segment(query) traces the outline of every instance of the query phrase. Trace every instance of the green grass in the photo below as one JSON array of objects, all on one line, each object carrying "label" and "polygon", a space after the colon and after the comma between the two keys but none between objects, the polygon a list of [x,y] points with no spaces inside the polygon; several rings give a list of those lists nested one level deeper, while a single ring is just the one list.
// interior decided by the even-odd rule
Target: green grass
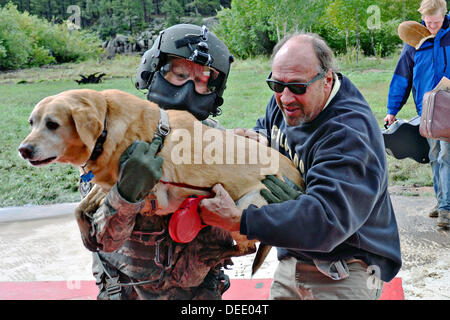
[{"label": "green grass", "polygon": [[[32,167],[18,155],[17,149],[19,144],[29,132],[28,117],[35,104],[45,97],[56,94],[62,91],[77,88],[90,88],[98,90],[113,88],[128,92],[145,99],[145,95],[134,88],[134,78],[140,58],[120,56],[113,60],[97,61],[89,61],[79,64],[66,64],[43,68],[35,68],[7,73],[0,73],[0,144],[0,207],[33,204],[47,204],[79,200],[78,187],[79,176],[77,170],[70,165],[54,164],[40,168]],[[223,112],[218,119],[226,128],[241,127],[253,127],[258,117],[262,116],[272,93],[267,87],[265,80],[270,71],[270,63],[265,57],[243,61],[239,60],[233,63],[224,97],[225,103],[221,108]],[[364,58],[358,64],[341,59],[339,63],[341,71],[355,83],[369,102],[381,127],[386,111],[386,104],[389,85],[398,57],[386,59],[374,59]],[[412,185],[419,186],[432,184],[430,165],[421,165],[409,159],[398,161],[388,155],[388,164],[391,184]],[[88,74],[101,71],[107,74],[103,83],[79,86],[74,80],[79,78],[79,74]],[[408,119],[416,114],[414,105],[411,99],[397,117]]]},{"label": "green grass", "polygon": [[223,112],[219,119],[222,125],[228,128],[240,127],[245,128],[253,128],[257,119],[263,115],[266,106],[273,93],[268,88],[265,80],[270,72],[270,64],[268,59],[260,58],[251,60],[239,61],[233,63],[227,83],[227,88],[224,93],[224,104],[221,108]]}]

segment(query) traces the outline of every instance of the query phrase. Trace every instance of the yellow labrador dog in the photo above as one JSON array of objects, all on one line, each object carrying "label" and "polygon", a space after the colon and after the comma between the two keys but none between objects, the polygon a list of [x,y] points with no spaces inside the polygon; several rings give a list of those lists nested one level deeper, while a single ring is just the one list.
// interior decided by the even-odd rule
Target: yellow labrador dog
[{"label": "yellow labrador dog", "polygon": [[[106,194],[118,180],[119,160],[122,153],[136,140],[151,141],[155,135],[160,117],[160,108],[155,104],[119,90],[106,90],[100,92],[88,89],[66,91],[42,100],[35,106],[30,117],[31,132],[20,145],[19,153],[34,166],[42,166],[53,162],[68,163],[81,168],[80,172],[92,171],[94,187],[78,206],[75,213],[84,242],[88,237],[90,226],[85,214],[96,210],[101,204]],[[265,187],[260,181],[270,174],[274,174],[281,178],[284,176],[303,187],[304,183],[299,173],[290,160],[273,149],[253,140],[232,134],[230,130],[214,129],[204,125],[188,112],[176,110],[168,110],[170,130],[159,153],[164,159],[161,182],[156,185],[154,191],[157,207],[153,214],[164,215],[174,212],[187,196],[194,194],[200,195],[208,194],[211,187],[217,183],[221,183],[241,209],[253,204],[260,206],[267,203],[258,192]],[[256,241],[251,241],[237,232],[232,234],[237,244],[229,256],[237,256],[256,252]],[[107,132],[102,151],[96,160],[90,160],[97,140],[106,126]],[[259,260],[254,262],[254,273],[260,265],[271,247],[264,246],[264,252],[258,252]]]}]

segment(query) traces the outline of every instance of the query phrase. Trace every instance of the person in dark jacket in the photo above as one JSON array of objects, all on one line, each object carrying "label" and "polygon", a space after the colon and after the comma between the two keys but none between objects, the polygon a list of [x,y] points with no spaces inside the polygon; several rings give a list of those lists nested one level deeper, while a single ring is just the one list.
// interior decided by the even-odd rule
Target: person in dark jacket
[{"label": "person in dark jacket", "polygon": [[[394,73],[390,86],[387,107],[387,114],[384,120],[390,126],[396,119],[396,115],[406,103],[412,89],[417,114],[421,116],[423,99],[425,93],[434,89],[439,82],[444,76],[450,79],[450,33],[449,22],[450,18],[447,14],[447,5],[445,0],[423,0],[419,11],[422,15],[422,24],[435,36],[428,39],[417,49],[409,44],[405,44]],[[438,204],[429,212],[429,217],[439,217],[438,226],[445,228],[450,228],[450,143],[440,140],[427,138],[430,148],[429,157],[433,175],[434,189]]]},{"label": "person in dark jacket", "polygon": [[221,185],[214,186],[215,198],[203,199],[200,205],[202,218],[206,223],[227,228],[277,248],[279,262],[271,289],[271,299],[377,299],[380,295],[383,282],[392,280],[401,268],[401,256],[398,229],[388,190],[388,175],[382,135],[374,115],[365,99],[348,78],[334,71],[332,51],[317,34],[296,34],[285,37],[274,49],[272,71],[267,80],[269,87],[275,92],[267,107],[265,116],[259,119],[254,130],[265,135],[271,146],[290,158],[297,167],[305,181],[306,187],[303,193],[298,192],[287,183],[270,175],[264,182],[271,192],[261,191],[270,204],[258,208],[252,205],[242,211],[237,208]]},{"label": "person in dark jacket", "polygon": [[[155,200],[152,190],[161,177],[163,159],[156,154],[164,141],[156,136],[151,143],[137,141],[123,153],[120,159],[120,171],[118,181],[106,196],[103,204],[94,212],[90,213],[90,239],[83,244],[93,252],[93,271],[99,290],[98,299],[105,300],[128,299],[176,300],[205,299],[212,300],[221,299],[222,295],[229,286],[229,279],[222,268],[233,263],[219,253],[228,250],[233,246],[233,240],[228,232],[216,227],[208,227],[201,230],[193,241],[186,243],[176,242],[170,237],[168,227],[171,216],[161,216],[154,214]],[[222,95],[233,58],[224,43],[206,28],[188,24],[179,24],[163,30],[150,50],[145,53],[139,66],[136,81],[137,89],[148,89],[148,99],[158,104],[163,109],[175,109],[188,111],[205,124],[213,127],[220,128],[216,121],[207,117],[220,114],[219,106],[223,103]]]}]

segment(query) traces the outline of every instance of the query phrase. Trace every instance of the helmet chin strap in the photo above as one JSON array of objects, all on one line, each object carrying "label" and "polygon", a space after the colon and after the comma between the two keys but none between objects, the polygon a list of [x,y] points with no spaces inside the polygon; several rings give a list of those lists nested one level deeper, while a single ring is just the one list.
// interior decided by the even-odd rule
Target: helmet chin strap
[{"label": "helmet chin strap", "polygon": [[223,100],[214,92],[204,95],[198,94],[195,90],[194,82],[191,80],[180,86],[176,86],[167,81],[158,70],[154,75],[148,90],[147,99],[156,103],[163,109],[171,109],[184,110],[188,111],[192,114],[199,120],[204,120],[210,116],[219,114],[218,106],[222,104]]}]

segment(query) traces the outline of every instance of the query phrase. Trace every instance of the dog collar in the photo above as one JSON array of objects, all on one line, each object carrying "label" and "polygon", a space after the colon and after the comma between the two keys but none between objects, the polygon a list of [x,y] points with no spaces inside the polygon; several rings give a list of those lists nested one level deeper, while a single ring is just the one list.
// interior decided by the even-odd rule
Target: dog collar
[{"label": "dog collar", "polygon": [[103,145],[105,141],[107,136],[106,117],[105,115],[104,126],[104,128],[102,132],[96,141],[93,151],[89,160],[95,160],[100,156],[103,151]]},{"label": "dog collar", "polygon": [[[90,171],[86,173],[84,169],[89,161],[93,161],[97,159],[101,154],[103,151],[103,145],[106,140],[107,134],[107,128],[106,115],[105,117],[104,124],[104,128],[102,132],[98,138],[97,139],[92,153],[88,161],[82,166],[81,167],[84,173],[80,176],[81,181],[79,182],[86,184],[90,182],[94,177],[94,175],[92,171]],[[90,190],[90,186],[88,187],[84,186],[84,188]]]}]

